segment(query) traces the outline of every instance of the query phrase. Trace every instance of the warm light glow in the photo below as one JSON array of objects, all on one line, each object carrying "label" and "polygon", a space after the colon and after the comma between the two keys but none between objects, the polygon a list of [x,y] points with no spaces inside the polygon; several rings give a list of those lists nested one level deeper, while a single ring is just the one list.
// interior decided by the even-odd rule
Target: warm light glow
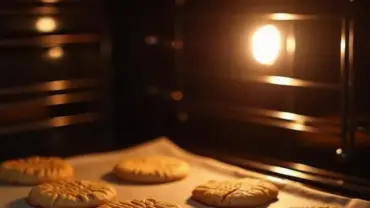
[{"label": "warm light glow", "polygon": [[64,117],[56,117],[50,120],[49,119],[49,124],[54,127],[60,127],[68,125],[70,122],[71,124],[71,117],[67,116],[62,116]]},{"label": "warm light glow", "polygon": [[287,120],[293,121],[297,119],[297,116],[295,114],[287,112],[283,112],[279,113],[279,118],[281,118]]},{"label": "warm light glow", "polygon": [[69,82],[65,81],[51,81],[53,82],[49,82],[47,85],[47,89],[51,91],[56,91],[63,90],[68,88]]},{"label": "warm light glow", "polygon": [[293,35],[289,35],[286,40],[286,47],[288,54],[293,55],[295,53],[296,45],[296,41],[294,36]]},{"label": "warm light glow", "polygon": [[58,59],[62,57],[63,57],[64,53],[62,48],[60,47],[53,47],[49,49],[47,53],[47,56],[52,59]]},{"label": "warm light glow", "polygon": [[285,112],[281,112],[277,114],[280,119],[282,119],[290,121],[294,121],[296,123],[292,124],[292,126],[293,129],[302,129],[303,126],[303,129],[306,122],[303,116],[298,115],[293,113]]},{"label": "warm light glow", "polygon": [[336,154],[339,155],[341,155],[343,152],[344,151],[340,148],[336,150]]},{"label": "warm light glow", "polygon": [[278,57],[281,47],[281,36],[279,31],[275,26],[271,25],[265,25],[257,30],[254,34],[252,38],[252,52],[255,59],[260,63],[266,65],[271,65],[275,62]]},{"label": "warm light glow", "polygon": [[286,182],[285,180],[275,177],[271,176],[267,176],[267,179],[273,182],[277,183],[281,183],[282,184]]},{"label": "warm light glow", "polygon": [[71,97],[67,94],[61,94],[57,95],[54,95],[49,97],[47,102],[48,102],[49,105],[60,105],[68,102],[69,100],[70,102]]},{"label": "warm light glow", "polygon": [[178,101],[182,100],[183,98],[183,93],[180,91],[175,91],[171,93],[171,96],[173,100]]},{"label": "warm light glow", "polygon": [[42,3],[55,3],[59,1],[60,0],[41,0]]},{"label": "warm light glow", "polygon": [[346,46],[346,42],[345,38],[342,38],[341,41],[340,45],[341,53],[344,54],[345,52]]},{"label": "warm light glow", "polygon": [[289,176],[296,176],[299,174],[295,171],[290,169],[279,167],[273,167],[272,170],[273,171],[278,173],[281,174]]},{"label": "warm light glow", "polygon": [[41,17],[43,18],[39,18],[36,22],[36,29],[41,32],[51,32],[55,30],[57,26],[56,20],[54,18],[50,17]]},{"label": "warm light glow", "polygon": [[272,77],[268,77],[268,82],[272,84],[282,85],[286,85],[288,86],[292,85],[293,81],[293,79],[292,78],[277,76],[270,76]]},{"label": "warm light glow", "polygon": [[290,129],[298,131],[304,131],[306,129],[305,125],[298,123],[294,123],[290,124]]},{"label": "warm light glow", "polygon": [[285,13],[274,13],[276,14],[272,14],[271,18],[274,20],[294,20],[295,18],[295,16],[291,14]]}]

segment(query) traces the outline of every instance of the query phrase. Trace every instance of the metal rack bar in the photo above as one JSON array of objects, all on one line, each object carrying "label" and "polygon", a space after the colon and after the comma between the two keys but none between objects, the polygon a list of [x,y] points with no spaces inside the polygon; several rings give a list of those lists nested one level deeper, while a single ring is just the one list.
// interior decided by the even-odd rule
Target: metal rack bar
[{"label": "metal rack bar", "polygon": [[340,121],[336,119],[328,119],[308,116],[296,114],[288,112],[280,111],[269,110],[260,108],[254,108],[242,106],[238,106],[225,104],[223,105],[218,103],[218,104],[196,100],[198,101],[186,101],[186,105],[188,106],[188,110],[196,114],[201,114],[211,116],[218,116],[227,119],[243,121],[265,125],[279,127],[292,130],[305,132],[318,133],[326,133],[332,135],[339,135],[341,131],[340,128]]},{"label": "metal rack bar", "polygon": [[9,102],[5,104],[1,104],[0,107],[0,111],[3,110],[14,107],[14,105],[29,104],[33,103],[34,104],[38,104],[41,106],[48,106],[61,105],[73,103],[86,102],[92,101],[97,99],[96,93],[90,92],[81,92],[77,93],[66,93],[48,96],[43,98],[29,100],[25,101],[15,102]]},{"label": "metal rack bar", "polygon": [[233,80],[222,77],[218,77],[214,75],[212,76],[206,76],[197,74],[197,76],[195,77],[191,77],[193,75],[189,74],[188,74],[190,77],[198,80],[210,80],[213,82],[232,82],[241,84],[245,82],[245,81],[252,82],[275,85],[286,86],[296,87],[303,88],[313,88],[329,90],[341,90],[341,85],[337,84],[327,83],[323,83],[311,81],[283,76],[258,75],[243,75],[242,80]]},{"label": "metal rack bar", "polygon": [[69,34],[67,35],[46,35],[34,37],[26,38],[20,38],[4,40],[0,40],[0,47],[9,47],[33,45],[41,45],[42,47],[46,47],[58,45],[63,44],[86,43],[90,43],[99,42],[100,40],[100,36],[95,34]]},{"label": "metal rack bar", "polygon": [[[216,16],[232,21],[250,20],[254,18],[278,21],[325,20],[337,20],[342,21],[342,30],[340,48],[340,67],[341,79],[339,84],[314,82],[306,80],[293,78],[286,76],[273,76],[245,75],[239,80],[233,80],[216,77],[215,75],[199,76],[201,74],[187,74],[188,78],[198,81],[204,78],[209,82],[214,81],[217,82],[212,84],[222,84],[234,82],[233,86],[241,85],[245,81],[284,86],[290,87],[309,88],[336,90],[341,93],[341,98],[340,102],[341,106],[340,125],[334,129],[329,129],[330,132],[340,136],[343,152],[345,153],[348,148],[354,144],[354,125],[353,120],[354,116],[353,93],[353,67],[354,57],[353,50],[354,22],[352,12],[351,2],[347,1],[338,2],[338,12],[331,14],[323,14],[319,13],[315,14],[291,13],[258,12],[258,9],[249,8],[244,10],[228,10],[221,7],[216,8],[216,13],[214,7],[208,7],[207,4],[199,4],[200,7],[194,3],[193,8],[188,15],[185,15],[186,18],[212,18]],[[265,111],[259,111],[255,109],[250,109],[252,110],[243,112],[249,116],[251,121],[263,124],[271,124],[285,128],[302,131],[315,132],[323,132],[318,128],[312,128],[306,125],[295,126],[287,121],[272,121],[271,118],[276,119],[280,119],[273,115],[277,112]],[[243,117],[243,116],[222,112],[214,111],[211,113],[224,117]],[[291,114],[285,111],[286,115],[299,117],[300,115]],[[229,7],[235,9],[236,3]],[[210,102],[208,105],[206,110],[208,111],[210,107]],[[211,8],[210,10],[203,12],[204,9]],[[197,111],[197,113],[207,113],[205,112]],[[261,118],[266,116],[270,118]],[[255,111],[254,115],[251,111]],[[178,80],[181,77],[177,76]],[[244,117],[244,120],[248,119]]]},{"label": "metal rack bar", "polygon": [[[309,20],[313,21],[324,20],[341,20],[343,16],[339,15],[318,15],[310,14],[288,13],[271,13],[263,12],[265,13],[252,12],[248,12],[250,13],[240,14],[236,14],[234,13],[230,14],[226,13],[226,14],[222,16],[226,19],[230,19],[230,18],[236,21],[238,20],[245,19],[252,20],[250,19],[259,20],[263,20],[284,21],[305,21]],[[192,13],[191,15],[186,16],[184,17],[191,18],[207,18],[211,19],[217,16],[217,17],[221,15],[217,14]]]},{"label": "metal rack bar", "polygon": [[23,86],[8,88],[0,89],[0,96],[12,95],[21,94],[26,94],[44,92],[52,92],[68,90],[73,89],[79,89],[95,87],[97,82],[93,79],[77,79],[75,80],[58,80],[39,83],[38,83],[31,85]]},{"label": "metal rack bar", "polygon": [[313,88],[334,89],[339,89],[339,85],[335,84],[323,83],[294,78],[283,76],[260,76],[256,75],[256,76],[251,75],[249,76],[244,76],[243,78],[247,81],[257,82],[275,85],[289,86],[294,87]]},{"label": "metal rack bar", "polygon": [[59,116],[44,120],[31,122],[14,126],[6,127],[0,127],[0,135],[11,134],[23,132],[27,131],[40,130],[57,127],[64,127],[76,124],[88,123],[92,122],[97,121],[99,117],[97,113],[83,113],[79,114],[66,116]]}]

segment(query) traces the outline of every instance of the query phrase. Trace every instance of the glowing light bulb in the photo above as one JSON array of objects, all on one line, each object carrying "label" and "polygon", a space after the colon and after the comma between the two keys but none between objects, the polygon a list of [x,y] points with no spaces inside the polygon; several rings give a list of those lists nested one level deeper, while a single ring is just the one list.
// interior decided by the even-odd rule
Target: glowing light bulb
[{"label": "glowing light bulb", "polygon": [[252,38],[252,53],[255,59],[260,63],[266,65],[270,65],[274,64],[274,63],[278,57],[281,49],[281,36],[279,31],[275,26],[271,25],[265,25],[257,30],[254,34]]}]

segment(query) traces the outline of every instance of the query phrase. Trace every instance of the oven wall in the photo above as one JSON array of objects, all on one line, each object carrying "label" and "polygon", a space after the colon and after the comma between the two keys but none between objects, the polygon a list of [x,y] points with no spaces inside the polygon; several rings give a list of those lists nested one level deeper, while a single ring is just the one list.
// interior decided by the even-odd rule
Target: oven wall
[{"label": "oven wall", "polygon": [[[283,5],[276,1],[221,1],[203,2],[188,0],[183,8],[183,17],[182,21],[184,46],[182,54],[181,76],[175,77],[181,80],[184,97],[174,116],[186,111],[186,118],[178,117],[176,137],[191,145],[195,143],[203,148],[215,148],[228,154],[277,158],[286,161],[297,162],[335,171],[364,177],[368,177],[368,172],[362,171],[362,160],[370,160],[368,152],[370,145],[369,135],[356,132],[355,147],[342,159],[342,144],[340,139],[341,93],[340,47],[341,33],[341,20],[334,18],[345,14],[346,10],[351,11],[346,1],[311,1],[303,6],[297,1],[292,0]],[[333,17],[325,20],[303,21],[295,23],[296,47],[296,54],[293,66],[293,73],[285,70],[289,67],[281,63],[280,67],[264,68],[246,57],[244,38],[253,21],[251,14],[264,12],[295,12]],[[355,117],[366,115],[368,96],[364,96],[368,76],[366,47],[367,21],[365,17],[368,2],[359,0],[351,5],[356,17],[355,36],[355,68],[354,72],[355,82]],[[271,75],[291,77],[335,87],[290,87],[256,81],[251,78]],[[287,112],[310,117],[314,122],[303,122],[310,128],[306,128],[300,123],[285,123],[293,118]],[[273,22],[278,25],[287,25]],[[337,6],[333,7],[334,2]]]},{"label": "oven wall", "polygon": [[[309,164],[342,172],[353,172],[358,175],[367,175],[355,169],[362,166],[359,158],[368,158],[364,153],[368,149],[369,141],[365,134],[356,134],[356,154],[352,155],[349,163],[343,163],[336,153],[342,145],[338,135],[303,132],[253,123],[245,120],[246,107],[263,108],[296,113],[335,121],[334,129],[330,123],[328,129],[339,131],[338,119],[341,111],[340,100],[340,91],[323,89],[299,88],[290,90],[286,87],[247,82],[244,78],[250,71],[263,76],[266,71],[253,71],[254,64],[245,64],[246,60],[241,57],[239,36],[245,22],[235,17],[245,15],[254,5],[256,10],[273,8],[275,12],[291,12],[340,14],[346,1],[325,1],[311,1],[303,6],[297,0],[292,0],[283,5],[277,1],[185,1],[183,12],[187,15],[183,23],[183,50],[177,50],[171,47],[171,41],[176,40],[176,12],[178,8],[175,1],[162,0],[153,2],[137,1],[130,2],[126,13],[122,14],[120,6],[114,6],[114,45],[113,62],[117,71],[115,92],[117,141],[122,145],[128,142],[133,143],[164,135],[168,136],[177,142],[205,148],[214,148],[234,154],[247,155],[256,155]],[[305,22],[297,25],[298,43],[302,49],[297,52],[294,75],[298,78],[325,84],[340,84],[340,62],[339,57],[340,21],[329,20],[321,22]],[[366,24],[366,1],[356,1],[355,9],[360,12],[356,17],[361,19],[356,27],[360,34],[356,33],[355,49],[356,57],[356,85],[355,95],[357,115],[366,113],[368,98],[365,90],[367,81]],[[294,109],[290,108],[285,98],[293,93],[295,102]],[[286,75],[286,71],[272,71],[268,75]],[[178,54],[183,52],[183,62],[179,64]],[[182,91],[180,102],[177,98],[175,91]],[[321,130],[322,126],[318,124],[316,129]]]},{"label": "oven wall", "polygon": [[111,117],[108,110],[110,85],[108,81],[111,74],[109,49],[110,45],[109,34],[109,17],[105,6],[101,1],[89,0],[41,1],[37,0],[21,1],[0,2],[0,58],[1,62],[0,83],[0,160],[33,155],[56,155],[63,156],[100,150],[109,146],[112,142],[106,135],[109,125],[105,124]]},{"label": "oven wall", "polygon": [[170,97],[170,91],[174,89],[174,70],[173,51],[170,46],[173,39],[173,21],[174,11],[173,9],[174,1],[170,0],[148,1],[138,0],[125,2],[125,8],[118,6],[118,0],[113,8],[113,36],[114,40],[113,55],[113,62],[116,72],[115,78],[116,82],[115,96],[116,121],[117,142],[121,145],[137,143],[146,140],[159,136],[167,135],[172,131],[174,123],[172,121],[172,104]]}]

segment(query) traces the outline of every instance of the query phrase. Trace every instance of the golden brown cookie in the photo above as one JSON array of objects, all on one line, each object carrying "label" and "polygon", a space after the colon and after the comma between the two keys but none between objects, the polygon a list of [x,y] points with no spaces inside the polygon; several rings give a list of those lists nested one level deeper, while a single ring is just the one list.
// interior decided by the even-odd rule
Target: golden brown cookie
[{"label": "golden brown cookie", "polygon": [[35,207],[48,208],[87,208],[96,207],[109,202],[115,199],[117,194],[115,189],[111,186],[105,183],[89,181],[85,180],[64,180],[60,181],[41,184],[34,187],[30,192],[27,199],[28,204]]},{"label": "golden brown cookie", "polygon": [[126,159],[117,164],[114,168],[113,172],[120,178],[124,180],[135,182],[150,183],[161,183],[174,181],[179,180],[185,178],[189,174],[190,168],[189,164],[179,159],[173,157],[165,156],[146,156],[142,157],[135,157]]},{"label": "golden brown cookie", "polygon": [[8,182],[17,184],[32,185],[40,184],[41,183],[55,181],[63,179],[69,179],[73,177],[74,172],[72,166],[62,159],[57,157],[31,157],[22,159],[15,160],[11,160],[3,162],[0,166],[0,180]]},{"label": "golden brown cookie", "polygon": [[170,203],[156,200],[154,199],[143,199],[145,200],[141,200],[123,201],[125,202],[119,201],[113,201],[103,205],[102,205],[97,208],[180,208],[180,206]]},{"label": "golden brown cookie", "polygon": [[198,186],[193,190],[192,195],[192,199],[193,199],[207,205],[218,207],[254,207],[267,204],[277,199],[278,192],[278,188],[273,184],[266,181],[256,179],[246,178],[244,179],[228,180],[220,181],[212,180],[204,184]]}]

